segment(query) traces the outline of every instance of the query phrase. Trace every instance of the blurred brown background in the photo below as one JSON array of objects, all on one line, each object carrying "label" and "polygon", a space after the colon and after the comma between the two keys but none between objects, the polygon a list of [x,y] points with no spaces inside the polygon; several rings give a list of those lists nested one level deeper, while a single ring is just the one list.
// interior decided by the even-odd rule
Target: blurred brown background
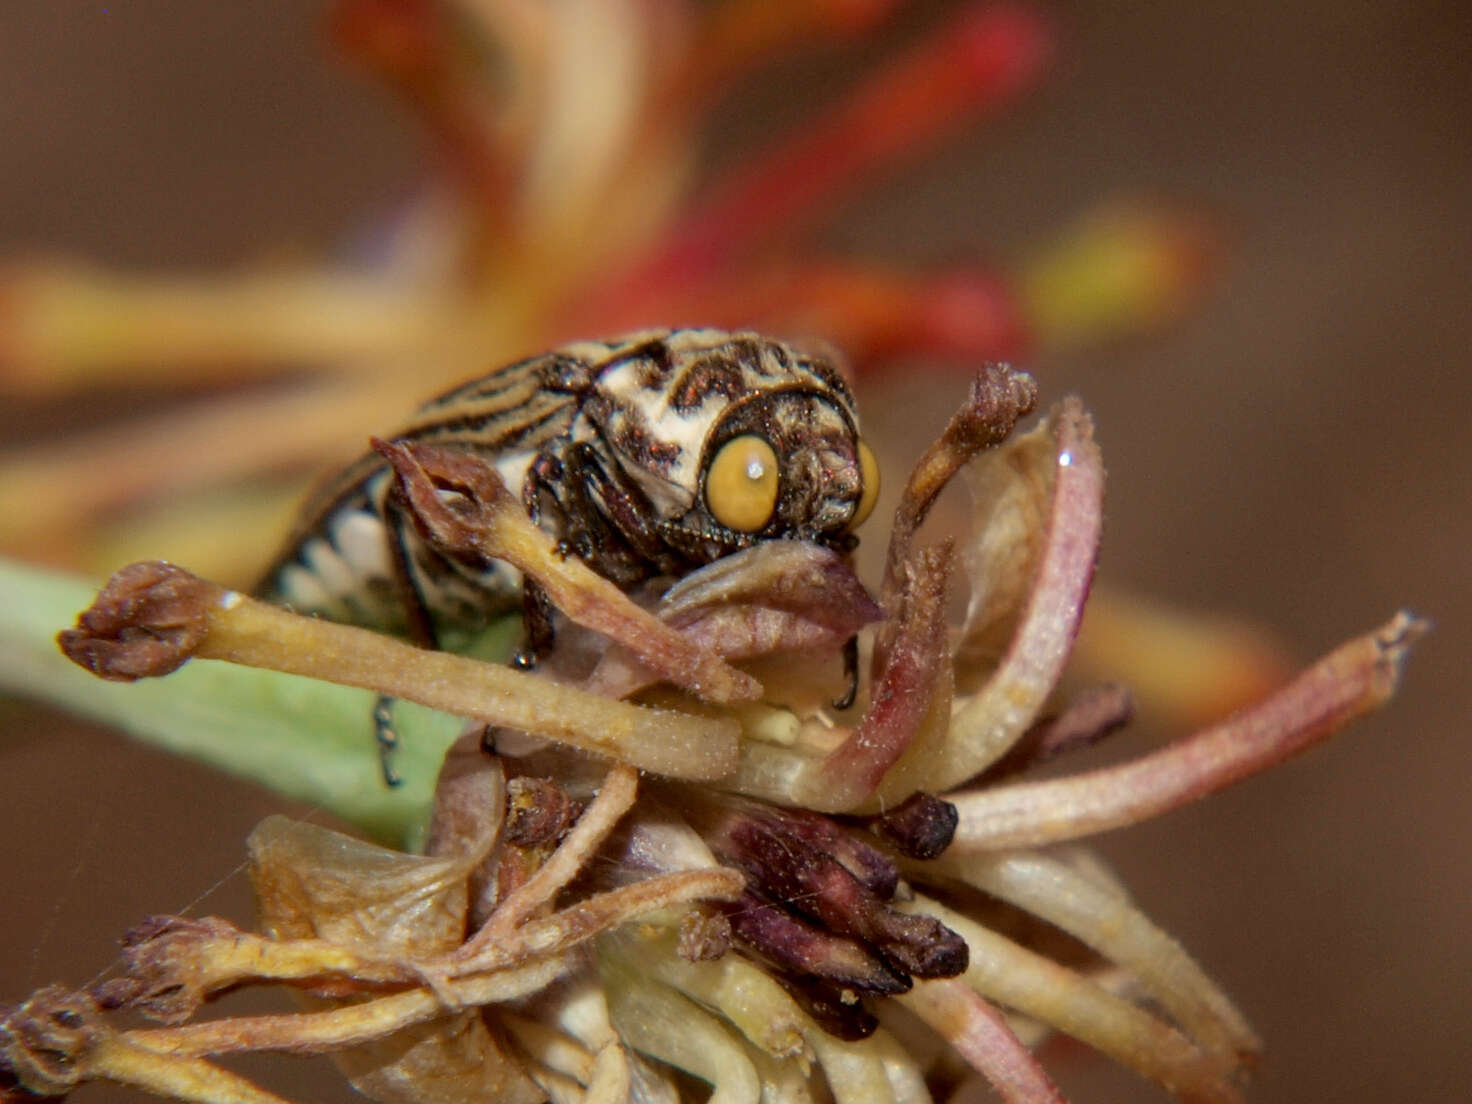
[{"label": "blurred brown background", "polygon": [[[1213,212],[1228,230],[1233,250],[1217,288],[1195,315],[1160,338],[1036,362],[1047,396],[1081,390],[1097,415],[1111,479],[1102,576],[1189,605],[1238,612],[1278,628],[1305,661],[1405,604],[1438,624],[1414,655],[1400,701],[1322,750],[1194,808],[1101,841],[1142,902],[1236,997],[1269,1046],[1251,1101],[1463,1100],[1472,1081],[1472,949],[1469,644],[1472,453],[1465,426],[1472,400],[1472,21],[1459,3],[1247,3],[1058,5],[1062,60],[1048,86],[998,123],[974,129],[858,196],[826,238],[880,257],[932,259],[979,254],[1005,260],[1108,197],[1159,198]],[[13,0],[0,6],[0,255],[62,250],[125,265],[215,267],[282,249],[322,249],[363,227],[416,180],[418,151],[406,124],[378,91],[324,58],[317,2],[203,5],[182,0]],[[0,763],[4,898],[0,996],[12,999],[52,979],[81,983],[110,960],[116,935],[147,913],[187,908],[247,916],[247,890],[237,870],[244,834],[277,800],[36,709],[3,705]],[[894,47],[879,40],[857,51],[789,66],[722,110],[725,162],[844,85],[846,69]],[[1158,1092],[1077,1050],[1049,1059],[1075,1101],[1162,1100]],[[895,395],[870,394],[869,411],[903,405],[928,431],[954,403],[954,393]],[[278,1061],[270,1083],[298,1099],[349,1099],[345,1090],[301,1081]],[[0,422],[12,443],[45,434],[48,424],[34,409],[10,408]],[[917,4],[910,23],[925,24],[937,9]],[[125,1094],[92,1089],[78,1100],[122,1099]]]}]

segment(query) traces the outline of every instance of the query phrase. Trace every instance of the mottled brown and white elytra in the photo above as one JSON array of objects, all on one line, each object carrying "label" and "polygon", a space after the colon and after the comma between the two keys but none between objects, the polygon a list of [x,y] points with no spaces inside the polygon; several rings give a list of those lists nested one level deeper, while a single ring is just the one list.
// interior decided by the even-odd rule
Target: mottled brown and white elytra
[{"label": "mottled brown and white elytra", "polygon": [[[427,402],[393,438],[460,448],[490,464],[541,527],[596,571],[625,589],[660,576],[676,577],[758,541],[798,538],[845,550],[856,542],[851,532],[871,511],[878,488],[877,466],[859,434],[853,397],[839,370],[826,358],[757,334],[689,329],[639,333],[608,341],[583,341],[497,369]],[[530,642],[535,649],[550,641],[549,612],[524,590],[518,571],[501,561],[468,562],[431,545],[395,494],[391,469],[378,453],[369,453],[316,493],[260,590],[273,600],[336,620],[409,635],[432,647],[524,602]]]}]

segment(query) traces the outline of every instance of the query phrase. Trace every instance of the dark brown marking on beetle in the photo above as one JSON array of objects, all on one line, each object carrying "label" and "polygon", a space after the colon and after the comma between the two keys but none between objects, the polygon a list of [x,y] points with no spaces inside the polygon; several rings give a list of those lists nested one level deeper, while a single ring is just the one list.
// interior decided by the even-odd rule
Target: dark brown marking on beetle
[{"label": "dark brown marking on beetle", "polygon": [[659,440],[648,427],[641,408],[628,403],[620,403],[601,391],[595,391],[583,402],[583,412],[594,425],[599,427],[615,453],[661,476],[667,476],[674,464],[679,460],[681,449],[677,443]]},{"label": "dark brown marking on beetle", "polygon": [[575,395],[583,393],[592,386],[597,374],[597,367],[580,358],[557,354],[552,354],[542,358],[536,373],[542,386],[549,390]]},{"label": "dark brown marking on beetle", "polygon": [[827,360],[819,358],[801,357],[797,363],[800,368],[818,378],[824,386],[840,397],[847,408],[851,411],[856,403],[846,380],[837,367]]},{"label": "dark brown marking on beetle", "polygon": [[[762,379],[784,378],[786,373],[772,371],[767,362],[768,356],[774,356],[777,344],[748,336],[738,336],[729,341],[723,348],[725,355],[747,372]],[[779,367],[786,368],[785,360],[777,360]]]},{"label": "dark brown marking on beetle", "polygon": [[666,476],[679,460],[682,449],[677,443],[657,440],[641,422],[627,417],[611,434],[611,443],[623,455],[627,456],[646,469]]},{"label": "dark brown marking on beetle", "polygon": [[688,414],[703,404],[710,395],[719,394],[732,400],[746,391],[746,375],[741,366],[722,349],[694,359],[672,386],[670,392],[670,407],[682,414]]}]

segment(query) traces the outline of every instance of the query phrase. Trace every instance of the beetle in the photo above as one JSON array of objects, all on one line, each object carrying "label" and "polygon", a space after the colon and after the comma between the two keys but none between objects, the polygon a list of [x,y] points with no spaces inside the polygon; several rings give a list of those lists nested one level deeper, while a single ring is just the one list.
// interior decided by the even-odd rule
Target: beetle
[{"label": "beetle", "polygon": [[[652,579],[680,576],[759,541],[799,538],[846,552],[858,543],[853,531],[872,511],[879,487],[878,463],[860,435],[853,393],[831,359],[755,333],[680,329],[642,332],[611,340],[577,342],[496,369],[426,402],[393,439],[460,448],[491,466],[537,524],[567,553],[626,590]],[[514,662],[528,667],[554,643],[553,612],[541,589],[503,561],[469,560],[435,547],[416,524],[386,459],[371,451],[320,488],[309,500],[257,593],[299,611],[406,636],[425,647],[452,648],[492,618],[522,606],[525,641]]]}]

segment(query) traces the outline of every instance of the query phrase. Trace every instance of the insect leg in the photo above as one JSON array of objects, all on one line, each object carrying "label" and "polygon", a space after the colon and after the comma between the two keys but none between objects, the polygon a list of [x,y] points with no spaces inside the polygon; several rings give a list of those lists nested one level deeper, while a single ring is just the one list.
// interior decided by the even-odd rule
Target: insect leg
[{"label": "insect leg", "polygon": [[552,604],[544,588],[533,579],[523,578],[523,620],[524,640],[523,647],[512,656],[511,664],[518,669],[529,670],[535,666],[537,659],[550,651],[555,641],[555,632],[552,621]]},{"label": "insect leg", "polygon": [[[659,535],[658,519],[645,496],[620,468],[615,466],[611,472],[600,463],[594,446],[582,441],[569,449],[568,464],[587,501],[586,514],[611,526],[632,548],[639,557],[651,564],[659,564],[668,557],[668,550]],[[606,517],[596,512],[590,500],[594,494],[603,502]]]},{"label": "insect leg", "polygon": [[412,526],[412,508],[400,484],[395,480],[388,488],[382,508],[385,528],[389,535],[390,566],[393,584],[405,615],[407,636],[415,644],[424,648],[438,650],[439,644],[433,618],[423,596],[414,580],[406,538]]},{"label": "insect leg", "polygon": [[[389,537],[390,564],[394,586],[404,610],[409,638],[418,646],[435,649],[438,644],[433,619],[414,580],[410,566],[409,552],[405,544],[406,525],[411,524],[408,500],[396,480],[389,487],[383,506],[384,525]],[[381,694],[376,697],[373,709],[373,724],[380,757],[381,772],[384,783],[392,788],[403,782],[393,765],[393,755],[400,743],[394,726],[392,711],[394,698]]]}]

